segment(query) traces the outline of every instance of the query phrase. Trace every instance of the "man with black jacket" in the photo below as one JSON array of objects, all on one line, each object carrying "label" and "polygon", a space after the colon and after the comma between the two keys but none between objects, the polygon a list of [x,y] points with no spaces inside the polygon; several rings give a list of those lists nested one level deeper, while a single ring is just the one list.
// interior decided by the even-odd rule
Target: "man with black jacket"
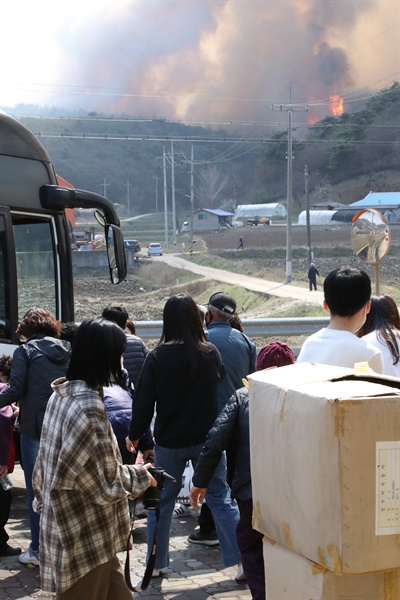
[{"label": "man with black jacket", "polygon": [[149,350],[143,340],[138,336],[130,334],[125,331],[126,325],[126,323],[129,318],[128,312],[122,306],[111,306],[103,309],[102,313],[102,317],[107,320],[111,321],[115,323],[124,330],[126,334],[127,341],[126,348],[123,354],[124,366],[129,375],[130,381],[136,387],[145,358],[149,352]]}]

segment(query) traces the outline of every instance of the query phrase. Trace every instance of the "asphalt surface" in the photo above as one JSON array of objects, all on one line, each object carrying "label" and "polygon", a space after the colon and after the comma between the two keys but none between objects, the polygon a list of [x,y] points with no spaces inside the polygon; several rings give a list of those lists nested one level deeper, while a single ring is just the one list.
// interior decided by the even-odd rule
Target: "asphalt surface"
[{"label": "asphalt surface", "polygon": [[[200,600],[211,599],[248,600],[252,598],[246,583],[238,583],[233,579],[237,568],[231,567],[223,570],[220,556],[219,547],[210,547],[188,544],[187,538],[197,525],[196,516],[192,510],[189,516],[173,519],[170,545],[171,571],[167,576],[152,579],[147,591],[135,594],[135,598],[178,600]],[[17,556],[8,558],[0,557],[0,600],[54,599],[55,595],[41,591],[39,567],[31,567],[20,564]],[[6,528],[10,536],[10,545],[21,547],[23,551],[29,546],[29,530],[26,493],[22,469],[17,465],[14,473],[10,476],[14,485],[10,520]],[[130,554],[131,579],[134,586],[140,582],[145,570],[146,542],[146,517],[135,521],[134,544]],[[118,554],[123,566],[125,561],[125,553]]]}]

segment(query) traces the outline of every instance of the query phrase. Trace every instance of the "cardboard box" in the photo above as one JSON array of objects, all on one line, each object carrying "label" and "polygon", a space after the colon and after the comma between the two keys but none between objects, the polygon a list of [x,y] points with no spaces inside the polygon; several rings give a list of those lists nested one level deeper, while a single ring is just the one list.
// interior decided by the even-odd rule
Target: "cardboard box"
[{"label": "cardboard box", "polygon": [[400,380],[365,375],[357,376],[349,369],[303,363],[256,373],[249,377],[251,462],[254,514],[254,527],[273,540],[337,574],[356,574],[400,568],[400,389]]},{"label": "cardboard box", "polygon": [[278,545],[272,545],[268,541],[264,541],[264,561],[266,581],[266,600],[400,600],[400,571],[398,570],[358,575],[335,575],[331,572],[297,554]]}]

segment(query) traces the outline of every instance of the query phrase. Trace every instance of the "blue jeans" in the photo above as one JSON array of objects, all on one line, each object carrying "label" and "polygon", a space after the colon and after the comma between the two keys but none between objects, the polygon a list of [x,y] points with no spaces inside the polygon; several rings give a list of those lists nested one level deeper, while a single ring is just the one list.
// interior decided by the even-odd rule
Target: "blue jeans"
[{"label": "blue jeans", "polygon": [[[160,467],[175,478],[176,482],[166,480],[164,488],[161,493],[160,514],[157,529],[157,552],[155,568],[160,569],[169,566],[169,541],[172,516],[176,498],[181,490],[182,478],[187,460],[191,460],[194,470],[204,444],[199,444],[191,447],[172,449],[155,445],[155,466]],[[236,502],[231,499],[229,487],[226,482],[226,459],[224,454],[214,473],[207,489],[206,500],[214,518],[224,567],[232,566],[241,562],[241,556],[236,540],[236,528],[239,518],[239,512]],[[148,510],[147,532],[148,554],[150,554],[156,523],[155,510]]]},{"label": "blue jeans", "polygon": [[31,542],[30,547],[35,552],[39,550],[39,528],[40,516],[33,511],[32,504],[34,497],[34,493],[32,485],[32,476],[35,463],[39,449],[39,439],[33,438],[23,434],[20,435],[21,446],[21,455],[27,492],[29,518],[31,534]]}]

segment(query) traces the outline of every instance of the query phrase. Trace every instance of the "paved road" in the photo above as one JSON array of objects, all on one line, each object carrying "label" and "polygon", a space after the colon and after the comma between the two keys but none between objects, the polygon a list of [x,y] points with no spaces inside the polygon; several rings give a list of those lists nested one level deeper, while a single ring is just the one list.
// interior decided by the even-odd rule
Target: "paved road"
[{"label": "paved road", "polygon": [[[194,514],[188,516],[173,520],[170,549],[171,549],[171,572],[166,577],[153,579],[147,591],[142,594],[135,594],[136,599],[142,597],[147,600],[204,600],[209,599],[222,600],[251,600],[251,594],[246,584],[234,582],[235,567],[222,570],[219,548],[192,545],[187,542],[187,537],[197,525],[197,520]],[[0,558],[0,600],[33,600],[55,599],[54,595],[40,591],[39,567],[29,568],[19,563],[17,558]],[[7,527],[12,545],[20,545],[25,551],[29,542],[28,516],[26,504],[26,493],[22,470],[17,466],[11,477],[14,484],[13,495],[12,514]],[[131,553],[131,579],[134,584],[138,584],[144,574],[146,550],[146,519],[138,519],[136,523],[135,540]],[[126,556],[122,553],[118,556],[123,564]]]},{"label": "paved road", "polygon": [[323,291],[311,292],[306,288],[295,286],[291,284],[284,284],[242,274],[197,264],[180,256],[169,254],[165,254],[160,257],[152,257],[152,260],[160,260],[172,267],[187,270],[200,275],[206,278],[243,287],[250,290],[268,294],[286,299],[290,298],[303,301],[308,304],[321,306],[323,301]]}]

